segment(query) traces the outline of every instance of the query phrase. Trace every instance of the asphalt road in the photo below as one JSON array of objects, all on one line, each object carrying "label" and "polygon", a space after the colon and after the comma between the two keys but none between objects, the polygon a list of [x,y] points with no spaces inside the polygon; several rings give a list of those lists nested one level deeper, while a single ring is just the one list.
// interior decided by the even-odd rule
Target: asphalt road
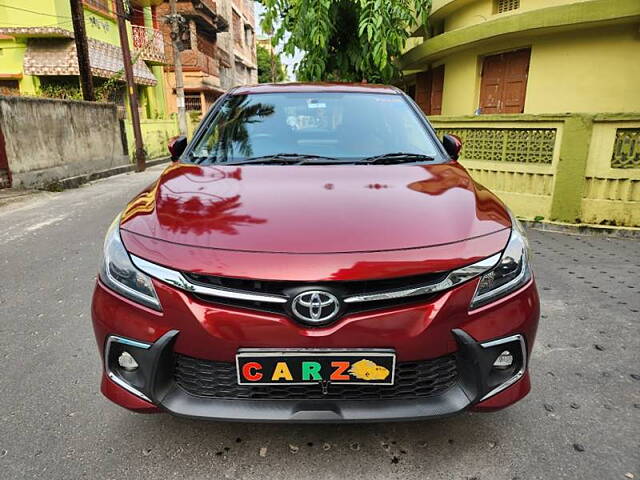
[{"label": "asphalt road", "polygon": [[532,362],[533,393],[517,405],[493,414],[466,414],[446,420],[411,423],[351,425],[296,425],[204,423],[161,415],[136,415],[107,402],[99,392],[100,364],[90,323],[89,304],[105,230],[127,199],[153,180],[160,170],[155,168],[145,173],[123,175],[65,192],[39,195],[0,208],[0,478],[77,479],[115,479],[320,478],[522,479],[640,479],[640,241],[530,231],[543,314]]}]

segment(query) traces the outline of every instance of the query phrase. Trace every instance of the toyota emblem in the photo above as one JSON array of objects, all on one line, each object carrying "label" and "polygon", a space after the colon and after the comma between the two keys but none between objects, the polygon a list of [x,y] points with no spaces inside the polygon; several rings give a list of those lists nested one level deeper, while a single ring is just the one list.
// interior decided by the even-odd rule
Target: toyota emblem
[{"label": "toyota emblem", "polygon": [[294,297],[291,306],[292,311],[298,319],[306,323],[315,324],[322,324],[334,318],[338,313],[340,309],[340,303],[337,297],[327,291],[314,290],[303,292]]}]

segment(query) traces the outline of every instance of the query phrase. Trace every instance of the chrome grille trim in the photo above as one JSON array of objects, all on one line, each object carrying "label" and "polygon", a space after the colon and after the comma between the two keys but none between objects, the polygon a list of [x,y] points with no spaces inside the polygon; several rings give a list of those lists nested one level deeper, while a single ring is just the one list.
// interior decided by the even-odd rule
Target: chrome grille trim
[{"label": "chrome grille trim", "polygon": [[499,253],[475,263],[450,272],[445,279],[437,283],[414,287],[406,289],[395,290],[384,292],[351,296],[343,299],[344,303],[351,303],[386,300],[428,294],[443,291],[480,275],[493,268],[498,262],[502,254]]},{"label": "chrome grille trim", "polygon": [[[254,293],[223,287],[217,287],[207,286],[192,282],[184,276],[181,272],[164,267],[130,254],[133,264],[143,272],[152,277],[188,292],[209,296],[239,300],[280,304],[288,303],[289,298],[283,295]],[[436,283],[414,286],[404,289],[399,289],[369,294],[362,294],[345,297],[342,301],[348,304],[397,299],[435,293],[447,290],[482,274],[490,270],[496,266],[502,254],[498,253],[470,265],[449,272],[444,279]]]},{"label": "chrome grille trim", "polygon": [[179,272],[153,263],[130,254],[132,261],[136,267],[148,275],[169,284],[186,291],[203,295],[213,296],[241,300],[283,304],[287,302],[288,298],[284,296],[248,293],[248,292],[219,287],[211,287],[192,283]]}]

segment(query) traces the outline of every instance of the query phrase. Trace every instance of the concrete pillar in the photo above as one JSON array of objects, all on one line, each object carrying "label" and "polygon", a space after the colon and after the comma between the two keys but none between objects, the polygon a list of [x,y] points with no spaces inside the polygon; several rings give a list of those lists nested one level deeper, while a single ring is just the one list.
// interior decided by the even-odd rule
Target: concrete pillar
[{"label": "concrete pillar", "polygon": [[593,116],[577,114],[567,118],[564,123],[558,163],[556,170],[552,196],[552,200],[550,216],[552,221],[573,222],[580,223],[581,205],[585,182],[585,175],[593,128]]}]

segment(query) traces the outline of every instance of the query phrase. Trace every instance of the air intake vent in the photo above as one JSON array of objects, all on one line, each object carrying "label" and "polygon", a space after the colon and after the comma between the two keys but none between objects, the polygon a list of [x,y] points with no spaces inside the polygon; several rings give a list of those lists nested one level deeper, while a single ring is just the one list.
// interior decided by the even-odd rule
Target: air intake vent
[{"label": "air intake vent", "polygon": [[496,0],[496,13],[502,13],[518,9],[520,6],[520,0]]}]

